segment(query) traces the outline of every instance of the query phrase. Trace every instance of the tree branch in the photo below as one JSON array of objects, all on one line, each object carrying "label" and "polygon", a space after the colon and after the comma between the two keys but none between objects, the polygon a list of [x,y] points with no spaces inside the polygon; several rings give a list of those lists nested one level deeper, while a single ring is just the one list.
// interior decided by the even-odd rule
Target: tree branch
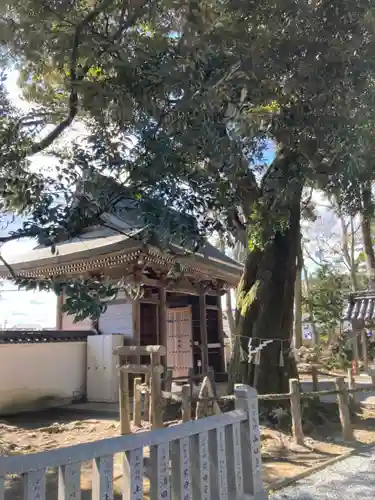
[{"label": "tree branch", "polygon": [[70,61],[70,84],[69,109],[67,117],[62,121],[45,137],[31,147],[31,154],[39,153],[52,144],[72,123],[78,112],[78,101],[77,84],[84,79],[89,68],[85,67],[80,75],[77,74],[77,65],[79,50],[80,38],[85,28],[106,8],[110,6],[113,0],[104,0],[98,6],[87,14],[77,26],[73,37],[72,50]]},{"label": "tree branch", "polygon": [[18,240],[22,238],[31,237],[36,236],[33,234],[32,236],[28,234],[22,235],[21,235],[17,233],[12,233],[12,234],[2,237],[0,237],[0,245],[2,245],[8,242]]},{"label": "tree branch", "polygon": [[[97,7],[88,13],[76,27],[73,39],[70,66],[70,82],[69,109],[67,117],[62,121],[45,137],[40,141],[32,146],[30,153],[33,154],[39,153],[48,147],[70,126],[77,115],[79,110],[79,106],[77,86],[86,76],[89,66],[85,66],[78,75],[77,66],[79,52],[80,38],[83,32],[97,16],[113,3],[114,0],[103,0]],[[125,3],[123,3],[120,19],[120,25],[114,36],[110,39],[99,33],[92,32],[101,36],[112,44],[120,36],[122,32],[130,27],[135,23],[143,9],[148,4],[150,0],[145,0],[138,8],[132,17],[130,17],[127,22],[124,22],[124,17],[125,11],[124,7]]]},{"label": "tree branch", "polygon": [[309,205],[312,199],[314,189],[315,188],[311,187],[310,192],[306,200],[302,202],[302,205],[301,210],[305,210]]},{"label": "tree branch", "polygon": [[309,259],[315,264],[319,266],[323,266],[327,263],[325,262],[320,262],[313,257],[307,249],[306,243],[305,245],[304,243],[303,248],[304,251],[307,255],[308,259]]},{"label": "tree branch", "polygon": [[72,123],[78,112],[78,101],[77,84],[83,80],[89,68],[85,67],[80,75],[77,74],[77,64],[79,52],[80,38],[85,28],[106,8],[114,1],[112,0],[104,0],[97,7],[88,13],[76,27],[73,39],[70,66],[70,82],[69,109],[67,117],[62,121],[45,137],[40,141],[34,144],[31,148],[31,154],[35,154],[40,152],[50,146]]},{"label": "tree branch", "polygon": [[234,210],[229,211],[228,216],[228,228],[231,233],[235,239],[235,240],[239,242],[246,248],[248,247],[247,235],[246,226],[242,223],[240,219],[236,208],[232,209]]},{"label": "tree branch", "polygon": [[16,280],[18,278],[14,271],[10,265],[4,258],[0,253],[0,260],[6,268],[10,274],[13,279]]}]

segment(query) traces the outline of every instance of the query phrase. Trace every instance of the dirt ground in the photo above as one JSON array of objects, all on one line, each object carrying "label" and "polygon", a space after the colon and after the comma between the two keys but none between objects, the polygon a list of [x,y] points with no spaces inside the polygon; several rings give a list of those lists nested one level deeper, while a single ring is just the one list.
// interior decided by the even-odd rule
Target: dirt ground
[{"label": "dirt ground", "polygon": [[[337,419],[333,418],[321,425],[313,427],[305,441],[305,446],[296,445],[289,434],[273,428],[261,426],[264,477],[267,488],[272,490],[281,479],[293,476],[332,458],[345,453],[354,447],[375,442],[375,410],[362,411],[361,416],[356,418],[355,427],[356,442],[350,445],[343,443]],[[51,450],[76,444],[89,442],[119,435],[119,421],[110,417],[91,418],[80,413],[70,413],[63,411],[55,410],[36,414],[27,414],[0,421],[0,455],[28,453]],[[23,500],[22,480],[16,476],[7,479],[5,500]],[[91,500],[91,463],[84,463],[81,474],[82,500]],[[47,473],[47,500],[57,500],[57,472],[52,470]],[[119,493],[121,472],[119,457],[115,457],[115,467],[114,471],[115,489]],[[133,431],[140,432],[145,429],[141,428]],[[121,500],[119,494],[114,499]]]},{"label": "dirt ground", "polygon": [[[375,409],[360,408],[357,413],[352,419],[354,429],[355,442],[351,443],[344,442],[342,434],[336,405],[321,405],[319,412],[322,420],[319,425],[304,422],[305,442],[304,446],[295,444],[290,434],[263,427],[261,431],[262,439],[262,452],[264,479],[266,486],[271,490],[279,485],[282,480],[298,475],[334,458],[347,453],[364,445],[375,443]],[[322,407],[326,413],[322,412]]]}]

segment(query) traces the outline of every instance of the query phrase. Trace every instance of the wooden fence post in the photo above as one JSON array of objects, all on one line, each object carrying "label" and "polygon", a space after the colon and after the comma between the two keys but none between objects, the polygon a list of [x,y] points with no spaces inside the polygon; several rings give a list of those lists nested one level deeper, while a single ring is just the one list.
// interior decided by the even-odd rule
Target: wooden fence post
[{"label": "wooden fence post", "polygon": [[358,367],[359,357],[358,338],[358,331],[353,331],[355,332],[352,332],[353,353],[356,364]]},{"label": "wooden fence post", "polygon": [[253,388],[246,385],[236,384],[234,391],[236,399],[234,408],[246,411],[248,415],[248,419],[242,429],[240,435],[243,477],[243,498],[268,498],[264,488],[262,475],[261,448],[257,391]]},{"label": "wooden fence post", "polygon": [[142,380],[139,376],[134,378],[133,389],[133,421],[135,426],[140,427],[141,425],[141,397],[140,386],[142,382]]},{"label": "wooden fence post", "polygon": [[163,417],[162,398],[161,375],[162,370],[159,370],[163,367],[160,363],[160,355],[156,353],[151,353],[151,366],[152,370],[151,375],[151,419],[152,429],[161,428],[163,427]]},{"label": "wooden fence post", "polygon": [[[318,392],[319,390],[318,374],[318,370],[316,366],[313,365],[311,369],[312,381],[312,391],[314,392]],[[314,399],[315,400],[318,402],[320,401],[320,398],[318,394]]]},{"label": "wooden fence post", "polygon": [[210,381],[214,396],[218,395],[217,394],[216,384],[215,380],[215,376],[214,372],[213,367],[209,366],[207,371],[207,375]]},{"label": "wooden fence post", "polygon": [[150,402],[151,378],[149,374],[145,374],[145,382],[146,390],[144,394],[144,420],[150,423],[151,423],[150,404]]},{"label": "wooden fence post", "polygon": [[167,368],[165,373],[164,382],[164,391],[169,392],[173,391],[172,390],[173,374],[173,369],[171,368]]},{"label": "wooden fence post", "polygon": [[304,436],[303,432],[301,412],[299,383],[298,379],[289,379],[290,395],[290,403],[292,422],[292,430],[295,440],[298,445],[304,445]]},{"label": "wooden fence post", "polygon": [[191,404],[190,389],[190,385],[185,383],[182,387],[181,397],[182,399],[182,403],[181,407],[182,413],[182,422],[186,422],[191,420]]},{"label": "wooden fence post", "polygon": [[[347,368],[348,387],[350,390],[355,389],[356,385],[355,382],[355,378],[353,374],[353,372],[351,368]],[[354,412],[355,408],[355,393],[350,393],[349,395],[348,393],[348,398],[349,406],[352,412]]]},{"label": "wooden fence post", "polygon": [[190,385],[191,389],[191,396],[193,395],[194,383],[194,368],[189,368],[188,371],[188,384]]},{"label": "wooden fence post", "polygon": [[[129,390],[129,373],[144,373],[152,376],[151,383],[153,394],[153,405],[152,409],[153,413],[152,425],[157,428],[163,426],[163,411],[161,383],[161,375],[164,371],[164,367],[160,364],[161,356],[166,354],[166,348],[160,345],[148,346],[119,346],[113,350],[113,355],[117,355],[119,360],[119,382],[120,388],[119,392],[121,425],[120,423],[121,434],[126,434],[131,432],[130,419]],[[134,385],[135,409],[135,418],[137,422],[141,422],[140,415],[140,380],[138,377]],[[138,358],[146,355],[151,357],[151,366],[138,364],[124,364],[125,359],[129,357],[134,357]],[[145,410],[147,416],[147,404]],[[146,390],[146,394],[150,391]]]},{"label": "wooden fence post", "polygon": [[131,422],[130,418],[129,395],[129,375],[121,370],[121,366],[119,366],[119,396],[120,418],[120,429],[121,435],[131,434]]},{"label": "wooden fence post", "polygon": [[312,366],[311,370],[312,378],[312,388],[313,392],[318,392],[319,388],[318,383],[318,371],[316,366]]},{"label": "wooden fence post", "polygon": [[343,437],[345,441],[350,441],[354,440],[353,429],[352,427],[350,415],[348,403],[348,394],[346,389],[344,377],[337,377],[335,380],[335,386],[338,392],[337,399],[338,397],[338,402],[340,417],[341,422],[342,426]]},{"label": "wooden fence post", "polygon": [[[208,416],[208,406],[212,407],[210,414],[218,415],[222,413],[220,408],[216,400],[214,400],[214,395],[211,384],[210,379],[206,376],[203,380],[199,393],[198,400],[196,407],[196,419],[202,418],[204,416]],[[211,400],[207,400],[206,398],[212,398]]]}]

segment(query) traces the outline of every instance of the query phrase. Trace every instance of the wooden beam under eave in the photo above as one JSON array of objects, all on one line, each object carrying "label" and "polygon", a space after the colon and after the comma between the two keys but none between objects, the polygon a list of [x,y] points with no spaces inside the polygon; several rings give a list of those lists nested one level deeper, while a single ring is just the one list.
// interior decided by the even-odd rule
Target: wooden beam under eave
[{"label": "wooden beam under eave", "polygon": [[207,314],[205,294],[203,287],[200,287],[199,292],[199,299],[200,321],[200,334],[201,338],[200,341],[202,357],[202,372],[207,374],[209,361],[208,360],[208,348],[207,325]]},{"label": "wooden beam under eave", "polygon": [[62,308],[64,301],[64,297],[62,293],[61,293],[57,296],[56,315],[56,330],[62,330],[63,322],[63,317]]},{"label": "wooden beam under eave", "polygon": [[143,274],[141,278],[142,283],[149,286],[153,287],[158,288],[161,286],[161,282],[159,280],[150,278],[146,276]]},{"label": "wooden beam under eave", "polygon": [[[158,307],[159,313],[159,343],[167,349],[167,291],[165,285],[164,279],[162,278],[159,283],[159,309]],[[167,366],[167,356],[164,356],[162,359],[163,364]]]},{"label": "wooden beam under eave", "polygon": [[[182,293],[196,296],[198,294],[196,281],[186,276],[178,279],[167,279],[165,284],[167,291],[175,293]],[[216,295],[216,291],[214,286],[210,286],[209,282],[205,281],[201,282],[199,286],[205,290],[206,295]]]}]

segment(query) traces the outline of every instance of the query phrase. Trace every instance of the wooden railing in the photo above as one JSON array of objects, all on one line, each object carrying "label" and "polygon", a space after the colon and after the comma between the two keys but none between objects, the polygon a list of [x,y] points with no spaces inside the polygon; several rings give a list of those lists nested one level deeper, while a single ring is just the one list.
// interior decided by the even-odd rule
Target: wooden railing
[{"label": "wooden railing", "polygon": [[[355,395],[361,393],[368,393],[375,392],[375,371],[370,372],[372,383],[362,387],[355,387],[355,381],[351,370],[348,370],[347,377],[347,385],[343,376],[334,378],[334,389],[322,390],[314,390],[310,392],[301,392],[299,379],[289,379],[289,393],[265,394],[258,395],[258,399],[262,401],[289,401],[292,421],[292,433],[295,440],[300,445],[304,445],[304,438],[302,422],[302,407],[301,402],[304,398],[317,401],[321,398],[328,396],[336,396],[338,405],[343,437],[344,441],[350,441],[354,440],[353,426],[351,415],[354,411],[356,406]],[[232,395],[218,397],[207,397],[199,395],[198,397],[190,398],[190,402],[220,402],[231,401],[236,398]],[[180,400],[183,404],[183,399],[181,395],[168,396],[176,401]],[[313,382],[314,389],[318,389],[318,381]]]},{"label": "wooden railing", "polygon": [[[267,495],[264,489],[261,474],[260,436],[257,397],[256,391],[248,386],[238,385],[235,390],[236,410],[227,413],[163,429],[124,436],[33,454],[0,457],[0,499],[3,500],[9,474],[23,475],[25,500],[46,500],[46,472],[50,469],[58,469],[58,500],[78,500],[81,496],[80,476],[82,462],[92,461],[92,500],[113,500],[114,454],[122,454],[122,496],[128,500],[140,500],[144,498],[144,476],[150,479],[150,500],[226,500],[237,498],[267,499]],[[145,451],[149,446],[150,450],[149,458],[144,459]]]}]

